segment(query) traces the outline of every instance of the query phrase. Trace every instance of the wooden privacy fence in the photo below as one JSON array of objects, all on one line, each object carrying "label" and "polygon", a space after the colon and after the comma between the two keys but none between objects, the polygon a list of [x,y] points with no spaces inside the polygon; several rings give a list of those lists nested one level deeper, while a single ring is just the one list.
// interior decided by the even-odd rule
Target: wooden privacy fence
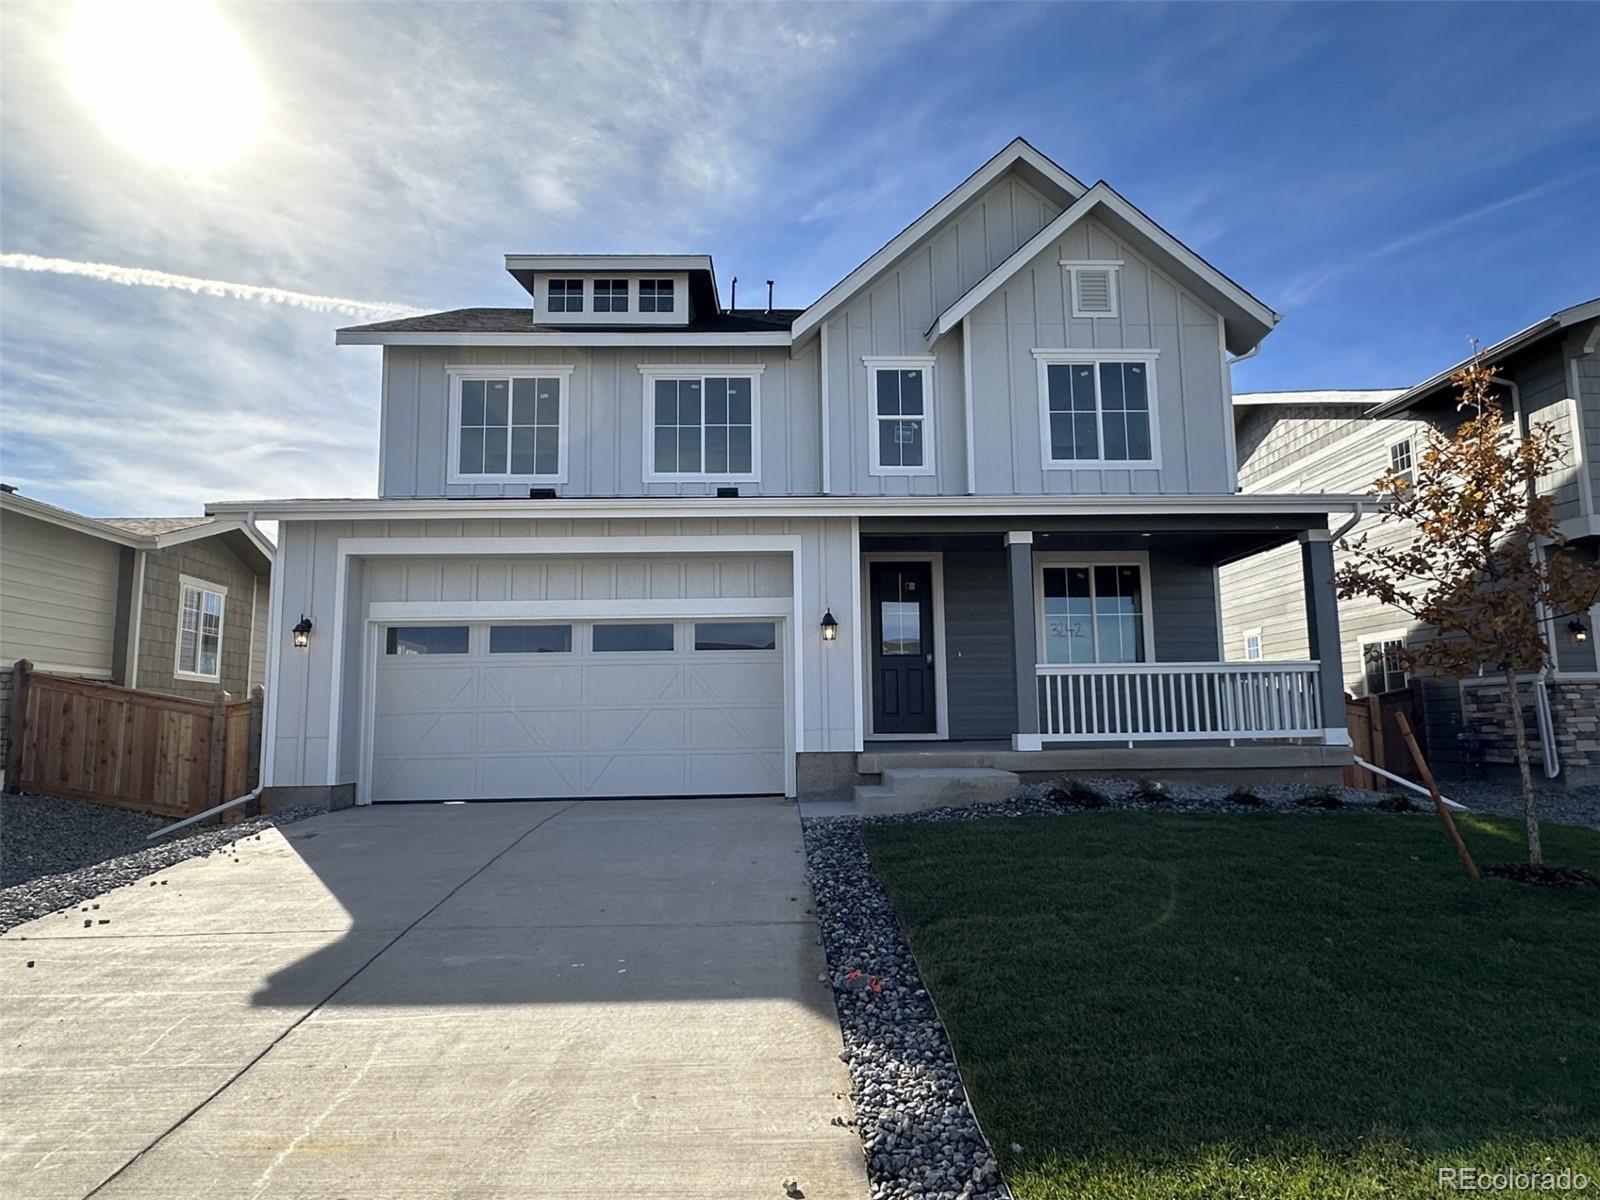
[{"label": "wooden privacy fence", "polygon": [[6,780],[12,790],[74,798],[177,818],[187,817],[252,790],[259,773],[261,693],[244,700],[198,701],[91,681],[35,673],[25,660],[16,664],[11,698],[10,733]]},{"label": "wooden privacy fence", "polygon": [[[1415,701],[1411,690],[1399,690],[1346,701],[1346,719],[1355,755],[1377,766],[1410,779],[1417,779],[1417,772],[1394,718],[1397,712],[1404,713],[1413,725],[1418,724]],[[1381,791],[1389,789],[1390,783],[1357,764],[1344,768],[1344,782],[1347,786]]]}]

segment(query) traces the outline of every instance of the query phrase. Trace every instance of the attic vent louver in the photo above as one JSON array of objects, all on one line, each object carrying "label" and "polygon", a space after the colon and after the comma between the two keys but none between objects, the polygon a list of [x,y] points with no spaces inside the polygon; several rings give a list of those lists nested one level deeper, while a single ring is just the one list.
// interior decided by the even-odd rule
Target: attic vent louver
[{"label": "attic vent louver", "polygon": [[1069,271],[1071,279],[1072,313],[1073,317],[1117,317],[1116,274],[1121,262],[1063,262],[1062,266]]}]

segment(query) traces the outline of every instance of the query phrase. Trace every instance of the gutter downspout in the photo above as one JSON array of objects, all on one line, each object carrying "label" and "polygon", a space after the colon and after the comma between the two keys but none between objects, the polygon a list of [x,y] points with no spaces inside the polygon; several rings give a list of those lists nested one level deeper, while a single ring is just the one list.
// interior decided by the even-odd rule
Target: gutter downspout
[{"label": "gutter downspout", "polygon": [[[1536,720],[1539,736],[1543,771],[1546,777],[1553,779],[1560,775],[1561,765],[1553,731],[1553,720],[1548,693],[1549,664],[1547,660],[1540,668],[1534,683]],[[1525,441],[1528,433],[1527,417],[1521,405],[1520,388],[1514,381],[1495,375],[1490,381],[1509,389],[1515,427],[1519,441]],[[1539,605],[1537,617],[1548,652],[1553,653],[1550,616],[1545,605]],[[1530,554],[1536,557],[1541,553],[1539,547],[1530,544]]]}]

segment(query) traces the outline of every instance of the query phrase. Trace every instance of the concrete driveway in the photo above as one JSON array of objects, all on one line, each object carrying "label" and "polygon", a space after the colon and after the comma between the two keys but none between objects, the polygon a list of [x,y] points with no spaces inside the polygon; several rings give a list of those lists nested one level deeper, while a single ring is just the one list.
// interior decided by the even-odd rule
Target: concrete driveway
[{"label": "concrete driveway", "polygon": [[9,1197],[610,1197],[780,1197],[790,1175],[811,1200],[868,1195],[859,1138],[831,1119],[849,1115],[849,1083],[809,898],[796,808],[776,799],[399,806],[345,811],[289,826],[208,859],[191,860],[100,898],[99,909],[41,918],[0,938],[4,1025],[0,1080],[0,1194]]}]

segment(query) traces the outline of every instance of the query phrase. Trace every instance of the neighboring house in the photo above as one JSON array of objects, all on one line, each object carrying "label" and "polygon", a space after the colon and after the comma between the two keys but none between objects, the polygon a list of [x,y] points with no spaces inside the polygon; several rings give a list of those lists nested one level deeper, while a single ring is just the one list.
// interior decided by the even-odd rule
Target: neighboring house
[{"label": "neighboring house", "polygon": [[265,678],[267,613],[274,549],[252,525],[236,518],[178,517],[90,518],[23,496],[8,488],[0,491],[0,661],[7,673],[17,660],[28,659],[37,671],[109,682],[186,697],[210,699],[225,691],[240,698]]},{"label": "neighboring house", "polygon": [[[1460,420],[1450,379],[1460,363],[1414,387],[1390,392],[1314,392],[1245,394],[1234,399],[1241,486],[1246,493],[1365,493],[1385,468],[1405,469],[1421,451],[1425,428],[1449,431]],[[1567,463],[1539,486],[1553,496],[1569,552],[1593,563],[1600,547],[1600,517],[1594,504],[1600,481],[1600,299],[1564,310],[1484,350],[1485,359],[1497,366],[1505,412],[1524,431],[1533,423],[1553,425],[1567,443]],[[1460,758],[1460,735],[1470,729],[1492,762],[1510,762],[1513,754],[1504,684],[1487,664],[1488,675],[1462,683],[1433,676],[1409,679],[1397,657],[1384,651],[1398,644],[1414,646],[1427,635],[1396,610],[1367,597],[1340,603],[1345,687],[1354,696],[1411,688],[1423,713],[1430,755],[1446,763]],[[1600,777],[1600,638],[1595,637],[1599,607],[1586,614],[1563,614],[1545,621],[1555,667],[1542,690],[1528,686],[1529,735],[1547,749],[1546,766],[1573,782]],[[1307,642],[1293,618],[1303,599],[1294,562],[1280,549],[1223,568],[1222,583],[1226,650],[1231,660],[1305,655]],[[1406,540],[1407,528],[1366,518],[1358,530],[1390,544]],[[1540,736],[1540,711],[1548,701],[1549,735]]]},{"label": "neighboring house", "polygon": [[1314,583],[1305,608],[1309,647],[1339,645],[1328,522],[1357,510],[1355,498],[1237,495],[1229,358],[1255,349],[1279,317],[1102,182],[1088,187],[1020,140],[1011,144],[804,310],[723,309],[707,255],[507,255],[505,268],[530,296],[523,308],[466,309],[339,330],[340,344],[383,347],[379,498],[217,503],[215,513],[278,521],[264,777],[275,792],[344,800],[825,792],[866,780],[904,754],[926,763],[1030,769],[1227,766],[1328,773],[1349,760],[1338,658],[1245,666],[1223,663],[1218,565],[1285,544]]}]

